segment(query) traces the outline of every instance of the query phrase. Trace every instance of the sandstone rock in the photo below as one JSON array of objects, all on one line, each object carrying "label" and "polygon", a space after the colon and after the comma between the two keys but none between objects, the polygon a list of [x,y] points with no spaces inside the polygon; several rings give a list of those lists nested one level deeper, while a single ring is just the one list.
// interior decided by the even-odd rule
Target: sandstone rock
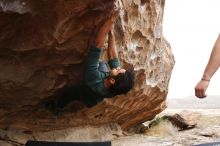
[{"label": "sandstone rock", "polygon": [[137,124],[151,119],[165,108],[165,101],[168,90],[168,85],[172,69],[174,64],[174,60],[170,46],[163,36],[162,27],[162,20],[165,0],[119,0],[121,9],[120,15],[116,23],[115,30],[117,41],[117,46],[122,64],[126,68],[134,69],[135,75],[135,85],[132,91],[125,95],[118,96],[114,98],[105,100],[94,107],[90,108],[86,108],[76,113],[68,112],[59,117],[54,117],[51,113],[44,109],[43,103],[55,94],[58,90],[77,83],[82,80],[84,64],[91,41],[94,39],[94,30],[98,29],[105,19],[113,9],[113,3],[117,0],[85,0],[81,1],[75,0],[68,1],[62,0],[9,0],[0,0],[0,66],[1,70],[0,75],[0,128],[13,128],[20,129],[26,132],[35,131],[43,131],[87,125],[101,125],[107,123],[117,123],[121,125],[123,129],[127,129]]},{"label": "sandstone rock", "polygon": [[[85,127],[77,127],[60,130],[49,131],[47,132],[42,132],[24,133],[22,131],[18,130],[11,129],[5,130],[0,130],[0,139],[5,141],[7,143],[11,143],[23,145],[29,140],[34,141],[34,140],[39,141],[47,141],[68,142],[80,142],[78,141],[85,142],[108,141],[123,135],[120,126],[117,124],[107,124],[109,125],[104,125],[97,127],[83,126]],[[1,145],[1,140],[0,143]]]},{"label": "sandstone rock", "polygon": [[220,138],[220,133],[219,129],[220,131],[220,126],[218,125],[212,125],[212,127],[210,126],[205,126],[202,128],[201,128],[200,132],[199,129],[196,133],[197,135],[206,137],[219,138]]},{"label": "sandstone rock", "polygon": [[179,128],[179,130],[184,130],[194,128],[197,124],[200,118],[201,118],[201,114],[197,112],[193,112],[183,111],[181,113],[177,113],[173,115],[166,115],[161,118],[166,119],[167,119],[175,126]]},{"label": "sandstone rock", "polygon": [[13,146],[13,144],[8,143],[10,142],[1,141],[0,139],[0,145],[3,146]]}]

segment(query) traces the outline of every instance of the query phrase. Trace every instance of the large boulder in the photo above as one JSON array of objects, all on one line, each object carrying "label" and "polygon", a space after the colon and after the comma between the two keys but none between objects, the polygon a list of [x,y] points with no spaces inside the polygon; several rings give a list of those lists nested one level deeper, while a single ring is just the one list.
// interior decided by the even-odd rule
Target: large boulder
[{"label": "large boulder", "polygon": [[165,108],[165,102],[168,91],[168,85],[174,63],[173,55],[169,44],[163,36],[162,27],[162,23],[165,0],[119,0],[119,4],[121,9],[119,17],[116,22],[115,31],[117,47],[123,67],[128,68],[133,70],[135,75],[135,84],[133,89],[126,95],[121,95],[110,99],[106,99],[92,108],[84,108],[75,113],[71,112],[64,112],[61,116],[55,117],[48,111],[44,107],[44,102],[53,96],[56,92],[65,87],[79,83],[82,79],[84,64],[91,42],[94,38],[94,33],[101,25],[110,14],[114,7],[115,0],[46,0],[0,0],[0,7],[0,98],[0,128],[5,129],[10,128],[14,128],[26,131],[36,131],[60,129],[86,125],[100,125],[108,123],[119,123],[123,129],[127,129],[137,124],[153,118]]}]

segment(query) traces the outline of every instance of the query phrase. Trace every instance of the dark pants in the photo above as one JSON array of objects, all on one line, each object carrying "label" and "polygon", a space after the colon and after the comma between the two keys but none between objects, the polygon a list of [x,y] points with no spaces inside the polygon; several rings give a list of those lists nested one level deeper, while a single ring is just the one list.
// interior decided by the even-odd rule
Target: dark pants
[{"label": "dark pants", "polygon": [[46,102],[45,107],[55,115],[59,115],[63,108],[68,104],[73,101],[79,101],[83,103],[88,107],[91,107],[95,105],[100,101],[101,101],[100,97],[98,96],[88,87],[85,85],[82,84],[73,86],[69,87],[64,89],[66,90],[61,91],[57,96],[53,98],[53,100]]},{"label": "dark pants", "polygon": [[84,103],[87,107],[91,107],[97,104],[99,100],[98,94],[97,96],[96,93],[95,93],[88,87],[85,85],[81,84],[79,85],[75,85],[67,88],[63,91],[62,92],[56,100],[55,103],[56,101],[57,108],[61,108],[61,109],[65,107],[66,105],[72,101],[79,101]]},{"label": "dark pants", "polygon": [[[84,103],[87,107],[91,107],[95,105],[103,99],[96,93],[92,91],[89,87],[82,83],[81,84],[68,87],[61,91],[60,92],[54,100],[46,103],[46,107],[52,112],[56,114],[58,113],[60,109],[62,109],[68,104],[72,101],[79,101]],[[106,61],[104,61],[99,63],[99,71],[105,72],[109,72],[109,70]]]}]

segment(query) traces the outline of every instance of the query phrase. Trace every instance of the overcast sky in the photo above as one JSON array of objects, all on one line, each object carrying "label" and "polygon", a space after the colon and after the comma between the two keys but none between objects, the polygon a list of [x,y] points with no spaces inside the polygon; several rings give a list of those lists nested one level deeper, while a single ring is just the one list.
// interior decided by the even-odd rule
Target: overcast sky
[{"label": "overcast sky", "polygon": [[[207,64],[211,51],[219,33],[220,33],[220,0],[166,0],[163,22],[163,33],[166,39],[170,42],[176,62],[171,78],[169,86],[169,91],[168,98],[182,98],[186,97],[190,95],[194,95],[194,88],[197,83],[201,78],[204,70]],[[207,93],[209,95],[220,95],[220,69],[213,77],[208,88]]]}]

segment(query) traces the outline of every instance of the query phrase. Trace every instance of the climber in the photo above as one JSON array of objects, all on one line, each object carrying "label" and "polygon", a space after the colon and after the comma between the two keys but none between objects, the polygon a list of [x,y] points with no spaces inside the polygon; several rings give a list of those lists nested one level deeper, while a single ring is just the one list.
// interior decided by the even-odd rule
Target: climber
[{"label": "climber", "polygon": [[220,33],[216,41],[214,46],[208,63],[203,74],[203,76],[199,82],[197,84],[195,88],[195,95],[199,98],[205,98],[206,96],[206,91],[209,85],[210,80],[217,70],[219,68],[220,64]]},{"label": "climber", "polygon": [[[128,71],[120,67],[120,63],[118,57],[118,55],[115,44],[115,38],[113,30],[114,23],[118,15],[118,10],[112,14],[112,17],[105,22],[98,31],[97,36],[96,36],[91,48],[89,50],[85,68],[84,82],[80,85],[77,85],[68,89],[54,102],[53,101],[52,109],[49,105],[49,109],[56,114],[70,102],[74,100],[78,100],[83,102],[87,107],[91,107],[95,105],[101,101],[105,98],[110,98],[117,95],[121,94],[125,94],[132,89],[133,83],[133,76],[130,71]],[[108,34],[108,47],[107,52],[108,60],[108,64],[104,61],[99,63],[99,60],[104,43]],[[109,69],[110,66],[110,71]]]}]

